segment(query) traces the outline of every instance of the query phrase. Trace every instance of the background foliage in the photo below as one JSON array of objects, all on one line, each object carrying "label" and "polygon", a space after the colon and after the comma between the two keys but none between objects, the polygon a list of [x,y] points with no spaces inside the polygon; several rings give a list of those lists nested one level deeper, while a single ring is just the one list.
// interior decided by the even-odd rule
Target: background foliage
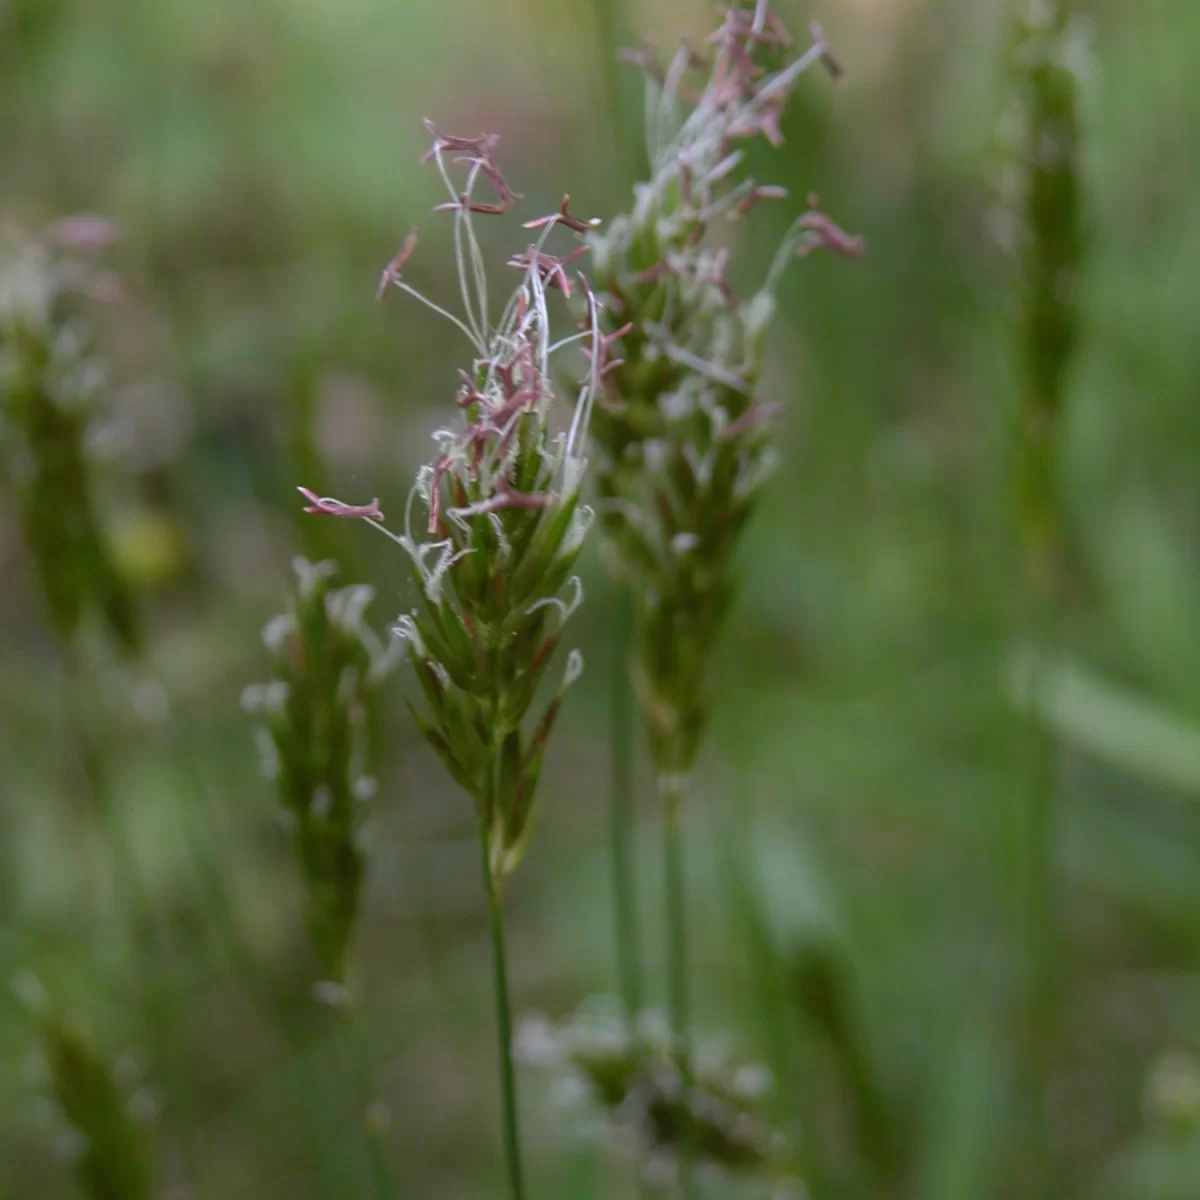
[{"label": "background foliage", "polygon": [[[368,528],[302,518],[295,484],[399,509],[462,357],[436,318],[396,298],[372,303],[377,274],[413,222],[425,233],[409,275],[427,294],[448,295],[454,271],[433,177],[418,168],[427,114],[451,131],[497,130],[506,173],[537,216],[569,189],[575,212],[606,215],[627,206],[628,154],[615,135],[594,8],[548,0],[0,0],[0,213],[32,229],[80,209],[113,215],[127,233],[114,256],[128,299],[102,316],[101,345],[113,365],[116,442],[131,470],[104,493],[110,534],[149,618],[149,666],[130,672],[96,646],[87,672],[64,676],[10,498],[0,492],[0,975],[31,968],[61,1001],[88,1012],[99,1045],[142,1055],[164,1173],[182,1196],[315,1196],[322,1173],[365,1195],[366,1172],[328,1018],[310,999],[311,961],[292,865],[237,697],[265,668],[259,626],[279,605],[295,553],[339,558],[343,578],[375,585],[377,621],[404,601],[405,564]],[[843,1043],[850,1038],[902,1147],[904,1194],[941,1198],[1004,1196],[1021,1125],[1012,1079],[1017,949],[1015,821],[1028,729],[1010,687],[1022,610],[1009,481],[1014,386],[1010,265],[996,243],[994,118],[1004,105],[1005,4],[945,0],[778,5],[793,31],[818,16],[850,71],[842,86],[808,78],[785,122],[787,145],[760,174],[820,201],[872,249],[861,264],[813,258],[788,274],[764,385],[788,406],[779,424],[784,463],[749,534],[695,830],[691,877],[697,1021],[736,1029],[782,1072],[789,1108],[851,1167],[873,1155]],[[1086,240],[1079,356],[1072,371],[1062,474],[1072,563],[1066,661],[1042,694],[1060,792],[1060,1025],[1053,1044],[1050,1138],[1066,1196],[1155,1200],[1200,1190],[1200,438],[1196,279],[1200,274],[1200,11],[1192,0],[1094,0],[1094,71],[1084,92],[1082,193]],[[357,958],[394,1162],[407,1194],[451,1199],[499,1193],[491,1028],[471,810],[420,743],[393,685]],[[604,853],[606,578],[590,560],[581,622],[589,670],[566,707],[546,772],[546,816],[508,899],[516,1004],[560,1015],[613,982]],[[0,1185],[5,1195],[72,1196],[31,1058],[31,1023],[8,996],[0,1000]],[[630,1195],[626,1167],[568,1136],[554,1099],[526,1072],[523,1101],[535,1194]],[[762,968],[748,887],[808,962],[837,961],[838,987],[793,989],[782,1014],[755,999]],[[143,929],[129,931],[99,814],[106,805],[128,831],[150,901]],[[637,7],[637,31],[664,47],[709,21],[703,7],[665,0]],[[743,259],[759,276],[788,216],[781,210],[757,221]],[[645,808],[644,894],[655,897],[652,810]],[[514,230],[495,228],[496,253],[513,250]],[[660,945],[657,906],[646,903],[651,945]]]}]

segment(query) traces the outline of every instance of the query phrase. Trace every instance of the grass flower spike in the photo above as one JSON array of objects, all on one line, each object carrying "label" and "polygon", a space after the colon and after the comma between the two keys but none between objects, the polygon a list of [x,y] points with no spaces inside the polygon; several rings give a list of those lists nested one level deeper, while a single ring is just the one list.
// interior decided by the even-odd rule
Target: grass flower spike
[{"label": "grass flower spike", "polygon": [[[789,93],[804,72],[815,64],[842,73],[817,26],[807,52],[791,58],[787,33],[765,0],[750,7],[733,2],[706,43],[707,58],[686,42],[663,72],[646,53],[633,56],[646,72],[646,135],[651,179],[635,186],[634,209],[591,237],[594,273],[610,312],[593,364],[603,383],[594,421],[608,557],[630,588],[635,615],[633,683],[645,717],[652,762],[663,807],[663,868],[669,951],[668,985],[675,1068],[685,1081],[690,1077],[685,878],[682,829],[683,799],[708,717],[707,671],[735,593],[733,558],[741,533],[776,459],[767,428],[777,408],[757,395],[763,340],[775,307],[774,292],[789,261],[821,249],[855,258],[866,248],[821,212],[814,197],[789,230],[759,290],[743,303],[729,282],[729,248],[713,235],[718,228],[745,218],[761,203],[785,198],[784,190],[743,175],[741,142],[758,137],[781,144],[780,119]],[[687,1153],[681,1159],[681,1191],[691,1194]],[[631,899],[618,897],[618,912],[632,909]],[[621,887],[629,872],[614,869]]]},{"label": "grass flower spike", "polygon": [[98,1049],[88,1021],[78,1012],[61,1010],[47,994],[37,976],[22,970],[11,982],[14,993],[37,1027],[39,1053],[38,1068],[47,1088],[50,1113],[60,1132],[59,1143],[74,1168],[82,1193],[96,1200],[150,1200],[157,1192],[157,1165],[146,1121],[156,1113],[157,1103],[141,1082],[139,1069],[132,1055],[124,1055],[113,1065]]},{"label": "grass flower spike", "polygon": [[1091,64],[1086,25],[1073,16],[1064,0],[1021,1],[1014,19],[1010,100],[998,124],[1005,151],[996,231],[1016,259],[1019,274],[1016,318],[1023,391],[1017,422],[1017,472],[1019,520],[1035,585],[1044,588],[1054,586],[1062,531],[1058,488],[1059,454],[1068,369],[1073,359],[1079,324],[1078,282],[1083,252],[1080,200],[1080,90]]},{"label": "grass flower spike", "polygon": [[100,1200],[119,1196],[130,1200],[149,1199],[154,1193],[152,1160],[147,1137],[138,1124],[109,1064],[99,1055],[86,1025],[78,1018],[68,1015],[46,1021],[43,1039],[55,1092],[63,1114],[77,1138],[76,1173],[88,1194]]},{"label": "grass flower spike", "polygon": [[95,452],[94,429],[106,375],[89,351],[89,329],[75,302],[82,298],[109,300],[117,293],[113,277],[95,268],[87,257],[116,237],[112,225],[98,217],[74,217],[61,222],[34,240],[0,228],[0,457],[17,498],[28,549],[37,566],[55,631],[66,642],[77,632],[87,614],[94,611],[126,650],[136,649],[138,638],[133,599],[106,541],[96,503],[94,482]]},{"label": "grass flower spike", "polygon": [[[633,585],[640,619],[635,683],[647,717],[655,770],[665,782],[686,773],[693,764],[706,714],[706,668],[734,594],[731,561],[740,534],[776,458],[767,430],[776,407],[756,395],[763,338],[774,308],[773,292],[789,259],[823,249],[854,258],[863,252],[862,240],[848,236],[813,201],[788,234],[761,289],[743,304],[727,280],[729,249],[712,245],[711,230],[749,214],[759,203],[784,197],[784,190],[741,176],[742,141],[757,136],[780,143],[779,119],[788,94],[807,67],[835,63],[819,31],[807,53],[788,61],[788,35],[764,2],[751,9],[733,4],[709,40],[711,62],[685,44],[664,73],[644,55],[635,56],[647,73],[647,138],[653,178],[636,186],[634,209],[592,237],[595,276],[613,315],[603,324],[606,359],[595,421],[599,480],[609,558]],[[701,91],[687,86],[691,76],[707,71]]]},{"label": "grass flower spike", "polygon": [[[408,649],[425,704],[413,709],[423,733],[457,782],[472,796],[485,833],[490,872],[497,885],[518,863],[531,826],[545,747],[567,689],[583,666],[577,651],[569,654],[559,686],[541,713],[530,715],[567,621],[583,596],[572,570],[593,516],[581,499],[590,412],[604,365],[600,309],[585,280],[568,269],[586,247],[558,257],[544,248],[556,225],[573,232],[592,228],[566,210],[527,224],[539,233],[538,241],[508,261],[524,275],[496,323],[489,318],[485,268],[471,217],[504,212],[516,199],[492,159],[496,139],[447,137],[428,124],[435,140],[428,157],[437,164],[452,198],[438,210],[452,212],[463,310],[461,319],[420,296],[403,279],[400,271],[417,244],[414,232],[384,272],[382,287],[396,286],[442,313],[466,335],[474,355],[469,368],[461,371],[455,398],[458,422],[435,433],[436,457],[420,472],[407,502],[403,533],[393,535],[408,556],[417,604],[395,627]],[[565,428],[555,431],[551,357],[581,341],[599,349]],[[551,327],[548,292],[584,298],[583,330],[555,340]],[[496,199],[476,199],[478,181],[488,181]],[[378,525],[378,513],[341,508],[337,515],[365,515]],[[450,180],[456,163],[467,171],[461,188]]]},{"label": "grass flower spike", "polygon": [[[492,318],[483,256],[473,223],[476,216],[505,214],[518,199],[495,164],[495,136],[460,137],[443,134],[427,121],[434,142],[428,154],[444,181],[450,198],[435,211],[451,213],[462,316],[425,298],[404,280],[403,269],[418,245],[411,231],[380,279],[380,295],[396,287],[448,319],[466,337],[472,356],[460,374],[453,400],[458,420],[435,434],[436,456],[419,472],[406,504],[402,532],[386,531],[377,502],[355,507],[303,490],[313,513],[364,518],[398,542],[409,563],[416,605],[398,619],[395,632],[406,645],[424,703],[411,707],[422,732],[456,782],[472,797],[478,818],[482,875],[491,920],[507,1165],[512,1196],[523,1195],[500,897],[503,880],[518,865],[532,828],[545,749],[566,692],[583,669],[579,652],[571,650],[556,689],[540,711],[537,700],[569,619],[583,598],[573,567],[593,518],[581,499],[592,405],[608,367],[600,304],[572,265],[587,249],[580,241],[563,256],[545,248],[558,226],[577,237],[594,226],[570,214],[566,198],[557,212],[528,223],[538,240],[507,261],[522,277],[497,319]],[[559,351],[581,346],[590,353],[590,367],[569,417],[557,426],[551,360]],[[550,316],[550,291],[583,302],[582,329],[555,338]],[[476,186],[486,183],[492,198],[480,199]]]},{"label": "grass flower spike", "polygon": [[389,657],[363,618],[373,593],[366,586],[335,588],[336,566],[329,562],[314,565],[299,557],[295,562],[297,585],[287,611],[268,622],[263,637],[275,665],[271,682],[246,689],[243,705],[261,718],[260,740],[265,770],[275,782],[285,818],[293,833],[306,900],[306,921],[327,981],[345,985],[364,869],[360,832],[365,806],[375,790],[373,732],[377,687],[389,667]]},{"label": "grass flower spike", "polygon": [[676,1184],[682,1160],[690,1147],[694,1152],[698,1173],[739,1183],[768,1185],[767,1195],[795,1195],[787,1186],[797,1187],[795,1154],[782,1131],[773,1128],[764,1109],[774,1084],[770,1070],[735,1053],[735,1039],[712,1035],[694,1047],[691,1079],[683,1079],[672,1059],[670,1033],[660,1013],[643,1011],[635,1031],[618,1014],[582,1008],[558,1026],[536,1013],[525,1017],[518,1032],[517,1049],[522,1060],[552,1073],[557,1095],[578,1119],[579,1132],[593,1130],[599,1117],[601,1135],[630,1145],[649,1185],[665,1192]]}]

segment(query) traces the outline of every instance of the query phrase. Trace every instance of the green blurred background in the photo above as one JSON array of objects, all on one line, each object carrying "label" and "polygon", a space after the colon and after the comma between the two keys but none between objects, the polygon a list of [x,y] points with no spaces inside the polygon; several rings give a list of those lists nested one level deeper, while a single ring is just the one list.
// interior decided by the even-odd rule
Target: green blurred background
[{"label": "green blurred background", "polygon": [[[424,235],[408,276],[428,295],[453,297],[453,262],[420,117],[456,132],[498,131],[501,163],[532,218],[570,191],[574,212],[610,216],[628,205],[631,157],[619,131],[640,108],[640,78],[621,67],[624,113],[613,113],[597,7],[572,0],[0,0],[0,214],[34,228],[76,210],[110,214],[126,232],[113,257],[129,296],[100,319],[123,469],[105,495],[113,538],[140,586],[151,633],[150,668],[133,679],[100,651],[75,691],[103,739],[105,776],[134,840],[152,905],[142,940],[130,939],[82,767],[65,734],[62,672],[11,503],[0,495],[0,976],[29,967],[61,998],[89,1014],[105,1052],[145,1054],[167,1195],[233,1198],[315,1197],[323,1154],[350,1196],[367,1195],[367,1175],[327,1021],[308,995],[314,967],[299,914],[294,871],[238,696],[267,670],[258,629],[280,605],[293,554],[337,557],[347,578],[373,583],[381,631],[401,607],[400,552],[364,526],[301,517],[295,484],[398,512],[465,358],[449,327],[399,295],[373,303],[377,274],[413,223]],[[755,999],[756,953],[736,896],[748,880],[795,940],[838,945],[863,1054],[898,1123],[902,1182],[886,1193],[949,1200],[1013,1196],[1006,1173],[1023,1137],[1013,1078],[1019,922],[1016,826],[1030,729],[1007,688],[1024,607],[1011,523],[1009,427],[1015,399],[1010,264],[995,243],[995,117],[1003,106],[1009,6],[999,0],[782,0],[776,7],[794,32],[818,17],[849,71],[842,85],[809,75],[787,116],[783,151],[753,150],[753,173],[821,204],[871,245],[862,263],[812,258],[786,278],[765,387],[787,407],[778,426],[783,465],[743,548],[744,586],[718,671],[718,711],[690,823],[696,1020],[772,1057],[779,1016]],[[1200,9],[1193,0],[1094,0],[1093,67],[1084,91],[1082,192],[1086,235],[1081,346],[1071,377],[1063,478],[1072,566],[1066,662],[1046,693],[1060,802],[1060,1029],[1053,1047],[1049,1134],[1063,1196],[1149,1200],[1200,1196],[1200,505]],[[501,1194],[493,1031],[472,815],[405,715],[395,682],[357,959],[380,1091],[391,1110],[390,1152],[405,1195],[451,1199]],[[614,984],[605,816],[607,678],[612,592],[592,550],[580,623],[587,668],[549,756],[545,817],[507,900],[516,1005],[560,1016]],[[75,1196],[19,1005],[0,997],[0,1193],[15,1197]],[[572,1135],[543,1079],[523,1069],[522,1103],[534,1195],[632,1196],[628,1166]],[[812,1134],[847,1161],[862,1152],[844,1117],[852,1101],[817,1020],[799,1003],[785,1017],[789,1091]],[[711,17],[699,3],[645,0],[618,19],[625,38],[667,46]],[[225,929],[236,926],[292,1020],[287,1037],[248,1000]],[[742,281],[758,280],[794,206],[762,207],[738,256]],[[648,946],[662,945],[653,806],[643,803],[641,878]],[[502,223],[485,228],[497,256],[521,247],[521,231]],[[742,853],[729,871],[730,824]]]}]

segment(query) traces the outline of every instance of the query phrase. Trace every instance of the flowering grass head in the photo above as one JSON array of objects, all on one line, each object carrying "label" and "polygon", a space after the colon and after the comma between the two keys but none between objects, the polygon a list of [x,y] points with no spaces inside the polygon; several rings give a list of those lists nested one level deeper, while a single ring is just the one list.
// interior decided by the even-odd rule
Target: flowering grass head
[{"label": "flowering grass head", "polygon": [[[506,213],[517,199],[494,162],[496,138],[446,136],[427,122],[434,143],[426,158],[436,165],[450,196],[436,211],[452,214],[462,316],[429,301],[406,282],[402,273],[418,242],[413,231],[382,275],[380,295],[395,287],[437,311],[456,326],[470,345],[470,364],[459,371],[453,406],[456,420],[434,433],[435,455],[419,472],[407,501],[402,532],[389,534],[402,548],[409,564],[416,605],[397,620],[396,633],[406,643],[424,704],[412,706],[421,730],[455,780],[472,796],[486,831],[492,874],[501,879],[519,860],[530,829],[545,749],[566,689],[581,672],[581,656],[573,650],[549,703],[535,713],[535,701],[583,588],[572,570],[593,517],[582,498],[591,410],[605,367],[600,305],[572,264],[587,250],[577,236],[594,225],[571,214],[565,199],[558,212],[528,223],[538,239],[507,262],[521,278],[498,317],[490,314],[487,278],[474,220]],[[582,344],[592,349],[591,365],[570,413],[560,420],[551,362],[560,351]],[[551,311],[554,290],[583,305],[582,329],[555,338]],[[377,505],[355,508],[312,496],[315,511],[363,517],[384,530]],[[573,250],[559,256],[546,248],[559,226],[577,237]]]},{"label": "flowering grass head", "polygon": [[995,231],[1001,244],[1012,253],[1017,267],[1016,320],[1023,397],[1016,415],[1016,471],[1018,517],[1026,545],[1031,575],[1040,588],[1051,590],[1059,582],[1062,521],[1058,496],[1059,451],[1067,376],[1079,333],[1079,282],[1084,250],[1080,196],[1081,184],[1080,111],[1082,87],[1093,67],[1087,27],[1062,0],[1020,0],[1013,25],[1008,104],[997,122],[1002,154],[999,203],[993,213]]},{"label": "flowering grass head", "polygon": [[791,58],[789,36],[764,0],[751,7],[733,3],[701,54],[686,43],[664,72],[644,54],[633,55],[647,74],[646,135],[653,177],[636,186],[633,210],[591,236],[595,276],[609,304],[603,328],[606,359],[595,417],[599,483],[610,561],[632,582],[639,605],[640,645],[636,679],[660,773],[686,771],[694,757],[706,713],[703,697],[706,664],[733,597],[732,556],[741,532],[776,458],[767,427],[777,408],[759,398],[757,387],[763,339],[774,309],[776,285],[790,259],[823,249],[852,258],[864,252],[862,240],[845,234],[810,198],[809,209],[791,227],[761,288],[743,303],[728,282],[729,250],[709,236],[720,224],[743,219],[762,202],[782,200],[787,192],[744,175],[742,141],[760,136],[776,146],[782,141],[779,122],[788,95],[807,68],[822,63],[837,75],[841,70],[816,26],[807,52]]},{"label": "flowering grass head", "polygon": [[526,1062],[553,1073],[556,1092],[583,1129],[591,1128],[617,1144],[626,1143],[646,1171],[649,1182],[669,1187],[675,1179],[681,1157],[690,1153],[700,1173],[739,1181],[780,1184],[794,1177],[794,1152],[789,1151],[787,1138],[770,1123],[764,1107],[774,1084],[769,1070],[740,1056],[730,1037],[712,1036],[694,1046],[690,1078],[685,1080],[673,1059],[671,1035],[661,1015],[645,1011],[633,1031],[622,1017],[584,1007],[558,1026],[538,1015],[526,1017],[518,1032],[517,1051]]},{"label": "flowering grass head", "polygon": [[264,640],[274,662],[272,680],[246,689],[243,705],[262,720],[259,735],[265,771],[275,782],[282,809],[293,836],[305,894],[305,919],[328,981],[345,983],[364,870],[364,856],[360,835],[366,804],[375,792],[373,729],[378,686],[390,666],[390,657],[364,620],[373,592],[366,586],[334,587],[337,569],[331,561],[314,565],[299,557],[294,563],[297,581],[286,612],[274,617],[264,629]]},{"label": "flowering grass head", "polygon": [[94,612],[124,649],[135,650],[139,640],[133,599],[104,534],[95,494],[95,428],[106,386],[105,371],[90,349],[90,330],[79,304],[80,299],[111,300],[118,292],[113,277],[95,267],[92,256],[116,237],[112,224],[98,217],[74,217],[61,222],[34,239],[0,228],[0,459],[16,495],[27,546],[37,567],[52,622],[60,638],[71,639],[88,615]]},{"label": "flowering grass head", "polygon": [[139,1067],[132,1055],[126,1054],[111,1064],[98,1048],[88,1020],[78,1012],[61,1010],[32,973],[23,970],[13,979],[12,989],[37,1026],[40,1074],[44,1075],[50,1116],[59,1134],[58,1143],[74,1168],[82,1193],[97,1200],[148,1200],[156,1194],[156,1162],[145,1121],[156,1112],[156,1104],[141,1082]]}]

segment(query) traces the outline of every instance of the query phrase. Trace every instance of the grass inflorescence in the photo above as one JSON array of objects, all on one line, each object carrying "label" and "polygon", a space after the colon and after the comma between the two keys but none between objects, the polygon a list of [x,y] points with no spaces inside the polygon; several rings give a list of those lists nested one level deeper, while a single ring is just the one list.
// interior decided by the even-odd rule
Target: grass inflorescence
[{"label": "grass inflorescence", "polygon": [[[709,714],[710,666],[736,592],[735,554],[742,534],[777,459],[768,426],[780,407],[758,394],[764,339],[775,309],[775,290],[789,261],[821,249],[857,258],[866,248],[821,211],[815,197],[790,227],[760,287],[744,302],[729,283],[730,249],[720,232],[764,203],[783,200],[787,192],[747,176],[741,143],[758,138],[780,145],[780,120],[789,95],[807,69],[822,64],[837,76],[842,69],[817,26],[807,50],[793,56],[788,32],[764,0],[752,6],[731,4],[701,53],[686,41],[665,71],[647,51],[630,55],[646,72],[646,141],[651,178],[636,185],[632,210],[590,236],[596,280],[608,303],[602,328],[606,356],[594,422],[598,453],[597,472],[607,557],[634,600],[633,684],[642,709],[663,815],[663,863],[668,934],[668,991],[677,1069],[685,1079],[690,1071],[686,872],[682,826],[685,796]],[[616,872],[617,887],[629,887],[625,870]]]},{"label": "grass inflorescence", "polygon": [[267,623],[262,634],[274,666],[271,681],[246,688],[242,704],[262,721],[259,736],[264,771],[275,784],[285,822],[292,834],[305,895],[306,922],[327,981],[346,983],[364,872],[365,855],[361,837],[366,808],[377,787],[374,771],[378,747],[378,689],[393,660],[365,621],[365,611],[373,596],[367,586],[334,587],[338,567],[330,561],[317,564],[295,559],[296,586],[287,610]]},{"label": "grass inflorescence", "polygon": [[117,236],[112,224],[98,217],[75,217],[63,221],[34,238],[0,227],[0,457],[17,498],[28,551],[35,563],[54,630],[65,643],[74,637],[89,616],[95,616],[123,649],[135,650],[140,640],[133,596],[109,544],[96,494],[97,426],[102,417],[107,378],[102,362],[91,351],[91,332],[84,301],[110,301],[119,293],[115,278],[96,265],[95,256]]},{"label": "grass inflorescence", "polygon": [[101,1052],[89,1021],[79,1012],[62,1010],[52,1002],[35,976],[25,971],[13,980],[14,991],[35,1024],[42,1073],[47,1087],[46,1096],[62,1152],[71,1163],[83,1192],[94,1200],[149,1200],[157,1194],[159,1172],[154,1147],[145,1125],[157,1107],[150,1093],[142,1086],[135,1057],[128,1054],[112,1062]]},{"label": "grass inflorescence", "polygon": [[692,1156],[698,1177],[771,1186],[782,1196],[787,1186],[797,1186],[795,1156],[786,1136],[772,1125],[764,1105],[774,1086],[771,1070],[739,1053],[735,1038],[712,1035],[695,1042],[689,1076],[682,1076],[674,1059],[670,1026],[661,1013],[645,1009],[632,1030],[620,1015],[585,1006],[559,1025],[532,1013],[522,1021],[516,1046],[521,1059],[552,1074],[556,1093],[576,1119],[574,1128],[623,1144],[638,1165],[646,1184],[658,1191],[677,1186],[685,1157]]},{"label": "grass inflorescence", "polygon": [[[436,457],[420,470],[406,502],[402,532],[387,531],[377,501],[354,507],[303,489],[313,513],[364,518],[388,534],[404,551],[417,604],[399,618],[393,633],[406,645],[421,697],[409,706],[422,733],[450,774],[474,802],[479,828],[481,871],[490,918],[508,1173],[513,1196],[523,1195],[501,894],[504,878],[518,865],[533,827],[545,750],[567,690],[583,670],[580,653],[572,649],[555,691],[538,711],[538,698],[569,620],[582,599],[582,584],[572,572],[594,515],[582,498],[591,411],[605,368],[600,306],[583,275],[569,270],[586,246],[556,256],[545,245],[558,226],[578,236],[595,226],[571,214],[566,196],[557,212],[525,223],[539,238],[507,262],[522,278],[495,322],[490,316],[487,276],[474,219],[505,214],[518,199],[495,162],[495,136],[461,137],[445,134],[426,122],[434,141],[428,155],[448,188],[449,199],[435,210],[452,214],[462,310],[461,317],[420,295],[402,276],[418,240],[414,229],[381,275],[379,296],[395,286],[441,314],[467,338],[473,354],[469,367],[460,370],[454,399],[458,422],[435,433]],[[553,426],[556,395],[550,361],[557,352],[581,344],[590,351],[591,365],[563,430]],[[551,292],[583,301],[580,330],[555,337],[550,316]],[[475,189],[485,180],[492,198],[480,199]],[[460,185],[451,178],[455,167],[466,172]]]}]

